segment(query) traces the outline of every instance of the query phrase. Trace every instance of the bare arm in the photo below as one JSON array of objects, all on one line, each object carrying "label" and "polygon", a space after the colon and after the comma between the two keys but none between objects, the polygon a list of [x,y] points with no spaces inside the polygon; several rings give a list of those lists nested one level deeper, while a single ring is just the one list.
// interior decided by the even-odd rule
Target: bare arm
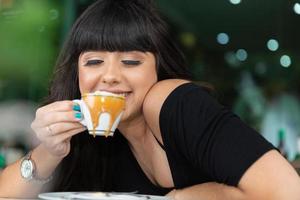
[{"label": "bare arm", "polygon": [[210,183],[205,183],[192,186],[179,190],[174,190],[167,195],[168,196],[173,200],[199,200],[220,200],[246,200],[245,194],[238,188],[225,185],[213,182],[208,182]]},{"label": "bare arm", "polygon": [[[75,111],[73,111],[73,101],[61,101],[50,104],[38,109],[36,113],[36,117],[31,126],[37,137],[41,142],[41,144],[33,150],[31,157],[36,166],[36,173],[39,178],[43,178],[45,179],[49,177],[64,157],[70,153],[70,140],[72,136],[86,130],[78,121],[80,120],[75,117]],[[29,181],[22,178],[21,175],[20,168],[21,160],[20,160],[6,167],[0,174],[0,197],[19,198],[36,198],[39,193],[44,189],[42,184],[32,180]]]},{"label": "bare arm", "polygon": [[241,179],[237,187],[233,187],[216,183],[208,183],[196,185],[180,190],[176,190],[169,193],[168,196],[170,196],[175,200],[193,200],[197,199],[214,200],[253,200],[251,199],[260,200],[282,200],[286,199],[293,200],[300,200],[300,178],[290,164],[276,151],[272,150],[263,156],[248,169]]},{"label": "bare arm", "polygon": [[[0,176],[0,197],[4,197],[17,198],[17,197],[28,198],[36,197],[40,192],[43,188],[43,184],[32,181],[27,181],[22,178],[20,172],[20,165],[21,159],[5,168],[2,172]],[[60,163],[61,159],[53,157],[52,155],[47,152],[43,145],[39,145],[38,147],[34,149],[31,157],[34,161],[36,163],[37,173],[40,178],[45,178],[50,177],[53,172],[58,164]]]}]

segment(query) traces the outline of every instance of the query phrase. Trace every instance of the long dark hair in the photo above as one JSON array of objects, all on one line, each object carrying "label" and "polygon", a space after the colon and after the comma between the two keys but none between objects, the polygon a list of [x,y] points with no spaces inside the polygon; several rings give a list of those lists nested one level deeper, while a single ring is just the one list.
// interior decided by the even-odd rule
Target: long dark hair
[{"label": "long dark hair", "polygon": [[[78,78],[78,66],[77,66],[79,55],[83,52],[91,50],[120,51],[129,51],[134,50],[146,52],[151,52],[155,55],[158,80],[170,79],[172,78],[191,79],[191,75],[186,66],[184,57],[182,53],[175,44],[169,33],[165,22],[163,21],[151,0],[98,0],[88,8],[85,11],[76,21],[66,41],[58,59],[49,95],[47,99],[47,103],[62,100],[68,100],[80,98]],[[113,139],[97,140],[85,133],[80,133],[72,138],[71,143],[71,151],[67,157],[61,162],[57,169],[53,187],[53,191],[82,191],[86,190],[93,191],[99,190],[106,191],[112,191],[110,180],[113,162],[111,154],[114,149]]]}]

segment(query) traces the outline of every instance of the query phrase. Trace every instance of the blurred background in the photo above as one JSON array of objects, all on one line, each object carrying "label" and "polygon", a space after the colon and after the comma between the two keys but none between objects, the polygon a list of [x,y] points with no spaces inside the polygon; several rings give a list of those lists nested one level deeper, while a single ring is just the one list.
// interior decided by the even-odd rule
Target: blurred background
[{"label": "blurred background", "polygon": [[[291,161],[299,159],[300,113],[300,25],[300,0],[212,0],[208,1],[190,0],[183,1],[177,0],[155,0],[163,16],[169,24],[172,35],[186,54],[187,61],[193,73],[198,81],[211,83],[216,91],[217,97],[221,103],[231,109],[245,121],[281,150],[283,154]],[[0,169],[19,158],[29,149],[37,143],[30,128],[36,109],[48,92],[48,88],[57,56],[65,38],[74,21],[93,0],[0,0],[0,132]]]}]

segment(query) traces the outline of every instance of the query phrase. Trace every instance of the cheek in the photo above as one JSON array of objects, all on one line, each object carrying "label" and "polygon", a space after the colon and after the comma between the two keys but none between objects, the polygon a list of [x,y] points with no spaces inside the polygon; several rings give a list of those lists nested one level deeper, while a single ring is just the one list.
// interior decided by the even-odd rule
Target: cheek
[{"label": "cheek", "polygon": [[157,81],[157,75],[155,70],[140,70],[130,74],[130,78],[128,77],[131,81],[132,85],[137,89],[142,90],[145,92],[151,88],[153,84],[155,84]]},{"label": "cheek", "polygon": [[146,84],[151,87],[147,89],[149,89],[158,81],[157,72],[155,67],[153,67],[151,68],[147,71],[144,79],[143,80],[145,83]]},{"label": "cheek", "polygon": [[79,84],[79,88],[82,95],[84,92],[84,86],[86,85],[85,80],[85,78],[80,69],[79,68],[78,76]]},{"label": "cheek", "polygon": [[151,86],[156,83],[158,79],[157,74],[156,66],[154,61],[151,62],[149,62],[145,67],[141,69],[139,77],[136,78],[139,79],[140,83],[140,85],[142,85],[147,88],[150,89],[149,87],[153,87]]},{"label": "cheek", "polygon": [[97,79],[95,76],[95,74],[93,74],[86,72],[86,71],[79,68],[79,72],[78,76],[79,82],[79,86],[81,94],[91,91],[93,87],[94,86]]}]

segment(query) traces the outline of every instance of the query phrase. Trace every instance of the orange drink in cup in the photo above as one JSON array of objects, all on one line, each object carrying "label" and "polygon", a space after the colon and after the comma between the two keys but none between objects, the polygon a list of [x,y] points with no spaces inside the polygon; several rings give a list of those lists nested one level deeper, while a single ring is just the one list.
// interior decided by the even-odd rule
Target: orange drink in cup
[{"label": "orange drink in cup", "polygon": [[80,121],[83,125],[87,127],[89,133],[95,136],[98,135],[109,136],[113,136],[114,132],[118,125],[120,121],[122,115],[125,108],[125,97],[121,95],[116,94],[102,91],[97,91],[93,93],[86,93],[82,95],[82,99],[78,100],[72,100],[79,105],[84,118]]}]

